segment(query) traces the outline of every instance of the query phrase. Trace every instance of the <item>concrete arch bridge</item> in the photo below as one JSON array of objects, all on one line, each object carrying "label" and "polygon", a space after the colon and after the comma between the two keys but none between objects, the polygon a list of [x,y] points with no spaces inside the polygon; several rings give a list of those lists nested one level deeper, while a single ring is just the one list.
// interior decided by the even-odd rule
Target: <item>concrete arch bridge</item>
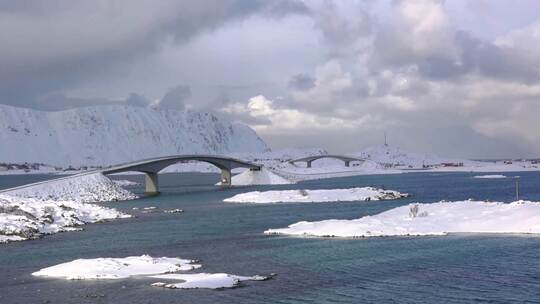
[{"label": "concrete arch bridge", "polygon": [[237,168],[246,168],[255,171],[259,171],[263,166],[241,160],[222,156],[208,155],[176,155],[164,157],[154,158],[137,161],[105,168],[98,171],[106,175],[132,171],[145,173],[145,193],[150,195],[159,193],[159,188],[158,173],[167,167],[181,162],[192,161],[197,161],[209,163],[217,167],[221,170],[221,183],[225,186],[231,186],[231,170]]},{"label": "concrete arch bridge", "polygon": [[317,155],[315,156],[310,156],[293,160],[289,161],[289,163],[294,164],[298,162],[306,162],[306,166],[307,168],[311,168],[313,162],[319,159],[327,158],[336,159],[340,160],[344,162],[346,167],[349,167],[351,162],[355,161],[364,162],[367,160],[365,159],[357,158],[348,156],[338,155]]}]

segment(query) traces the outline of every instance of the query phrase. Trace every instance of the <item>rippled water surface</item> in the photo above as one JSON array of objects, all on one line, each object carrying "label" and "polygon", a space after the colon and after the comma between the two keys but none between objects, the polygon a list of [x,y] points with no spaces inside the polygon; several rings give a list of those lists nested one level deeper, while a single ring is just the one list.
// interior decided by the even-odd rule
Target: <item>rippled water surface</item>
[{"label": "rippled water surface", "polygon": [[[84,226],[85,231],[56,234],[39,240],[0,245],[0,303],[469,303],[476,302],[499,303],[540,303],[540,236],[510,235],[457,235],[435,237],[344,239],[300,238],[262,235],[264,229],[284,227],[299,220],[350,219],[376,213],[416,201],[460,200],[469,198],[511,201],[515,195],[515,179],[474,179],[470,173],[411,173],[397,175],[352,177],[308,182],[296,185],[223,189],[209,186],[219,178],[211,174],[170,174],[161,176],[163,194],[157,197],[107,204],[138,216],[134,218]],[[200,259],[206,272],[225,272],[243,275],[278,273],[272,280],[263,282],[247,282],[240,288],[219,291],[207,290],[169,290],[149,286],[154,280],[142,278],[112,281],[70,281],[32,277],[31,273],[41,268],[78,258],[119,257],[143,254]],[[399,201],[254,205],[226,204],[221,200],[241,192],[274,188],[291,189],[345,188],[354,186],[379,186],[411,193],[412,197]],[[519,177],[521,198],[540,201],[540,173],[520,173],[505,174]],[[157,205],[161,209],[182,208],[186,212],[178,214],[154,213],[143,214],[131,208]],[[0,188],[43,178],[34,176],[18,177],[0,176]],[[125,178],[137,180],[137,175]]]}]

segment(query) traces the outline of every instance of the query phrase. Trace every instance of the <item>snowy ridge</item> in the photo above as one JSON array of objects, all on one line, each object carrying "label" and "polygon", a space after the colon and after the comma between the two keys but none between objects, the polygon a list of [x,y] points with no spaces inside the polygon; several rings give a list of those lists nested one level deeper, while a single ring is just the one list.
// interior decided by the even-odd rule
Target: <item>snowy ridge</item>
[{"label": "snowy ridge", "polygon": [[307,235],[326,237],[362,237],[385,236],[404,236],[445,235],[451,233],[517,233],[536,234],[540,233],[540,202],[518,201],[511,203],[476,201],[443,202],[428,204],[412,204],[395,208],[375,215],[352,220],[339,220],[335,219],[313,222],[302,221],[281,229],[270,229],[264,232],[270,234]]},{"label": "snowy ridge", "polygon": [[7,163],[43,163],[62,166],[107,165],[166,155],[202,153],[207,154],[226,154],[236,152],[261,152],[267,150],[267,146],[252,129],[244,125],[229,123],[209,113],[170,110],[156,110],[138,107],[114,105],[79,108],[56,112],[45,112],[29,109],[0,105],[0,140],[2,144],[0,151],[0,160]]}]

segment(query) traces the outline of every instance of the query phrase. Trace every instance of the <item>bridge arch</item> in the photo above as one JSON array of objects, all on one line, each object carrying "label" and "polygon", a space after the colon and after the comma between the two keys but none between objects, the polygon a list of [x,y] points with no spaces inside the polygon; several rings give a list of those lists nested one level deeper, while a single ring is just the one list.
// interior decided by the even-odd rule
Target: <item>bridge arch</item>
[{"label": "bridge arch", "polygon": [[289,161],[289,163],[294,164],[298,162],[306,162],[307,166],[307,168],[311,168],[312,162],[319,159],[327,158],[331,158],[341,160],[344,162],[346,167],[349,167],[351,162],[356,161],[366,162],[366,159],[340,155],[330,155],[326,154],[328,155],[322,155],[310,156],[293,160]]},{"label": "bridge arch", "polygon": [[159,190],[158,173],[166,167],[185,161],[199,161],[209,163],[215,166],[221,170],[221,183],[225,186],[231,186],[231,170],[237,168],[247,168],[254,171],[260,170],[262,166],[248,162],[232,158],[212,155],[175,155],[173,156],[169,156],[142,160],[119,165],[103,169],[101,172],[106,175],[131,171],[140,172],[145,174],[145,193],[150,194],[158,194]]}]

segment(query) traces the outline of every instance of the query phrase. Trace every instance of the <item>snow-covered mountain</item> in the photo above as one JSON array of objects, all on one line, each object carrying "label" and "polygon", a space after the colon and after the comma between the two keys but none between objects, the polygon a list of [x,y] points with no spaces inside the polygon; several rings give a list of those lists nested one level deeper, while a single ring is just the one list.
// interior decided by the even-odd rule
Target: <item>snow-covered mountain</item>
[{"label": "snow-covered mountain", "polygon": [[240,124],[233,124],[210,113],[187,111],[165,110],[155,110],[141,107],[114,105],[79,108],[56,112],[46,112],[23,108],[0,105],[0,163],[43,163],[62,166],[106,165],[165,155],[196,153],[217,154],[262,152],[268,150],[263,140],[248,126]]}]

